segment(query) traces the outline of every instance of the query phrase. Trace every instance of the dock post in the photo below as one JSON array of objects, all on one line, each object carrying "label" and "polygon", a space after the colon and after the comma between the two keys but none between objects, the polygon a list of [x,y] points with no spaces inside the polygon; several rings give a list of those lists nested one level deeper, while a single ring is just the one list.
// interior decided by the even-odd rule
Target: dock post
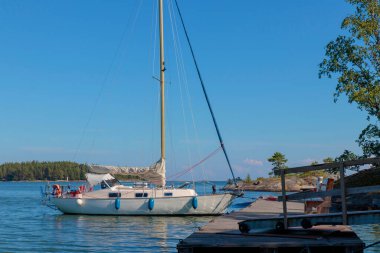
[{"label": "dock post", "polygon": [[287,212],[287,204],[286,193],[285,176],[285,170],[283,169],[281,169],[281,177],[282,195],[283,208],[284,224],[284,229],[288,229]]},{"label": "dock post", "polygon": [[347,213],[346,196],[346,190],[344,176],[345,178],[345,173],[344,162],[340,163],[340,182],[341,198],[342,216],[343,225],[348,225]]}]

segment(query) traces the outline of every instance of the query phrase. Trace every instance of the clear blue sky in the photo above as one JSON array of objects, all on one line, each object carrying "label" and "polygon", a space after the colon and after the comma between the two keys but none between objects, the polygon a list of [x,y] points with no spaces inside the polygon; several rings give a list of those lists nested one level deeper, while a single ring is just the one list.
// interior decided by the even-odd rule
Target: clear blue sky
[{"label": "clear blue sky", "polygon": [[[155,34],[156,0],[86,0],[82,1],[0,0],[0,162],[36,160],[73,160],[80,162],[122,165],[147,165],[159,158],[158,83],[151,76],[157,76],[157,40]],[[294,1],[210,0],[179,1],[188,29],[231,160],[238,176],[245,177],[249,172],[252,177],[266,175],[271,167],[266,160],[276,151],[283,152],[289,160],[288,166],[304,165],[329,156],[335,157],[347,149],[360,153],[355,140],[366,125],[366,115],[353,105],[348,105],[344,96],[335,105],[333,98],[336,79],[318,79],[318,65],[323,58],[325,45],[341,33],[340,24],[343,18],[352,12],[352,7],[342,0]],[[178,30],[184,69],[178,72],[172,28],[180,21],[177,16],[171,18],[166,8],[165,19],[167,60],[168,176],[187,167],[214,150],[218,143],[182,32]],[[223,179],[230,177],[225,161],[220,153],[203,164],[204,173],[198,167],[194,174],[196,178]]]}]

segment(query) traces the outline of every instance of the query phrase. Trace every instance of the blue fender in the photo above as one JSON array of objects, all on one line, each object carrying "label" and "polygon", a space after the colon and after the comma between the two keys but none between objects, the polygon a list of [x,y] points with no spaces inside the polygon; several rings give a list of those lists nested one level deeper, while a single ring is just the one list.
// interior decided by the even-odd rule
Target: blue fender
[{"label": "blue fender", "polygon": [[192,205],[194,209],[197,209],[198,205],[198,201],[197,197],[193,197],[192,201]]},{"label": "blue fender", "polygon": [[149,200],[148,206],[149,210],[153,210],[154,206],[154,200],[155,199],[151,198]]},{"label": "blue fender", "polygon": [[115,207],[117,210],[120,209],[120,198],[116,198],[115,203]]}]

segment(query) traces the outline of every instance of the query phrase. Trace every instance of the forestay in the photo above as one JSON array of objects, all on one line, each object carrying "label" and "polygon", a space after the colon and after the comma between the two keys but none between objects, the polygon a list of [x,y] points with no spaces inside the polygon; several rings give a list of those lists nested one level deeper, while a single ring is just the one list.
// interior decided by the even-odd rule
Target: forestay
[{"label": "forestay", "polygon": [[126,167],[114,166],[94,165],[90,165],[90,172],[95,173],[104,174],[109,173],[113,175],[117,174],[120,175],[127,175],[136,176],[151,183],[162,186],[165,186],[165,160],[160,160],[152,165],[148,167]]}]

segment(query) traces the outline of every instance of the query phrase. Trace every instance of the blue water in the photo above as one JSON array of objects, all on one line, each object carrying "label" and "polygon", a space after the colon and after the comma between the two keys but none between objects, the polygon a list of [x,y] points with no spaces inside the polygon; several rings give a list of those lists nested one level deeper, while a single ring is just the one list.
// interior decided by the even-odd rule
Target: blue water
[{"label": "blue water", "polygon": [[[0,252],[122,252],[176,252],[176,245],[179,239],[183,239],[214,218],[212,217],[126,217],[71,215],[66,215],[41,205],[39,187],[45,183],[33,182],[0,182]],[[211,191],[211,185],[197,185],[198,190],[201,194],[204,189]],[[246,202],[253,199],[239,199],[236,203]],[[259,195],[258,193],[248,194],[252,198]],[[219,182],[218,188],[224,186]]]},{"label": "blue water", "polygon": [[[176,246],[179,240],[184,239],[215,217],[143,217],[64,215],[57,211],[41,205],[39,187],[45,183],[33,182],[0,182],[0,252],[176,252]],[[380,239],[380,224],[371,226],[355,226],[354,229],[365,242],[370,243]],[[245,206],[251,201],[261,195],[268,195],[268,193],[246,192],[245,198],[236,199],[229,211],[237,210]],[[199,193],[211,191],[211,185],[198,184],[196,189]],[[380,252],[380,247],[378,246],[365,252]],[[223,187],[223,183],[218,182],[217,188]]]}]

